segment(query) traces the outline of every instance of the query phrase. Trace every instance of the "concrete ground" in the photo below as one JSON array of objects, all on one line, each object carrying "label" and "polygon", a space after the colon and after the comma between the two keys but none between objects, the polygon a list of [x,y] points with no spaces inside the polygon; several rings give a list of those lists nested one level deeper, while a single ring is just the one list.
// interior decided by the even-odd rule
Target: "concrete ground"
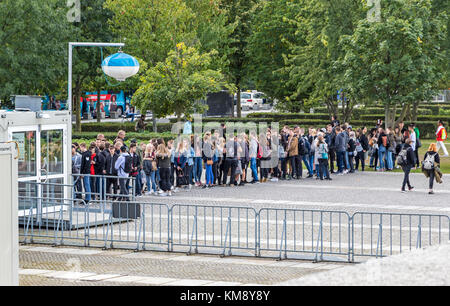
[{"label": "concrete ground", "polygon": [[403,254],[381,259],[372,259],[362,264],[343,268],[338,270],[310,275],[294,280],[281,283],[280,285],[295,286],[359,286],[363,285],[368,286],[450,286],[450,244],[449,244],[416,250]]},{"label": "concrete ground", "polygon": [[[333,181],[318,181],[314,179],[306,179],[274,182],[238,187],[217,187],[210,189],[195,188],[175,193],[173,197],[146,196],[138,198],[146,218],[115,224],[109,228],[108,234],[127,243],[114,242],[114,247],[124,247],[130,250],[107,250],[71,247],[53,247],[33,245],[22,246],[20,251],[21,285],[108,285],[112,284],[133,285],[244,285],[249,284],[272,285],[298,279],[327,270],[336,270],[337,275],[346,269],[338,269],[352,264],[346,263],[352,239],[356,263],[364,262],[376,255],[392,255],[422,247],[430,247],[449,240],[450,184],[444,177],[444,184],[435,186],[436,195],[427,195],[427,181],[423,175],[415,174],[411,175],[412,184],[416,187],[413,192],[400,193],[402,174],[390,173],[359,172],[342,176],[333,176]],[[191,247],[197,245],[200,253],[212,251],[201,246],[211,246],[215,253],[221,253],[231,238],[232,246],[241,248],[243,255],[254,256],[255,233],[259,233],[261,255],[274,258],[239,257],[241,253],[233,251],[234,256],[222,258],[217,255],[184,255]],[[105,227],[97,226],[86,230],[65,232],[65,242],[69,242],[68,236],[79,239],[71,241],[83,245],[84,237],[89,237],[90,246],[103,246]],[[172,222],[174,249],[179,253],[157,252],[153,250],[167,250],[169,218]],[[318,249],[323,250],[325,262],[311,263]],[[288,254],[289,260],[276,261],[281,246],[283,257]],[[192,235],[194,218],[197,223],[197,235]],[[255,220],[255,212],[260,212],[260,225]],[[138,246],[148,251],[138,252],[132,251]],[[227,235],[227,220],[229,220],[231,231]],[[172,208],[172,218],[168,217],[168,208]],[[398,257],[397,265],[402,265],[402,257]],[[352,222],[348,219],[357,211]],[[352,225],[354,237],[349,236]],[[365,274],[364,270],[350,270]],[[51,232],[48,241],[53,242]],[[196,211],[192,205],[199,205]],[[319,234],[322,227],[322,240]],[[304,260],[291,260],[295,257]]]}]

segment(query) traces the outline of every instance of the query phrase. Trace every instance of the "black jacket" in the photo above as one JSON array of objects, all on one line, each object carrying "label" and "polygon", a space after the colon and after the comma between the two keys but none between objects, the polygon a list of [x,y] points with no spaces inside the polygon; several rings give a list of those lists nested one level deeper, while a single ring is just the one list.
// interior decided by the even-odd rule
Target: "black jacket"
[{"label": "black jacket", "polygon": [[413,167],[415,164],[415,154],[412,148],[409,144],[405,144],[403,149],[406,149],[407,151],[407,166],[409,166]]},{"label": "black jacket", "polygon": [[369,149],[369,145],[367,136],[363,134],[363,135],[360,136],[359,140],[362,147],[364,151],[368,151]]},{"label": "black jacket", "polygon": [[91,154],[89,151],[85,151],[87,152],[82,153],[82,159],[81,163],[80,174],[90,174],[90,169],[91,163],[90,165]]},{"label": "black jacket", "polygon": [[106,160],[104,152],[106,151],[99,151],[94,158],[95,163],[94,168],[95,174],[98,175],[103,175],[103,170],[107,169],[106,168]]},{"label": "black jacket", "polygon": [[104,153],[105,159],[105,165],[106,175],[114,175],[113,172],[115,169],[115,165],[113,162],[113,157],[110,153],[105,151],[105,155]]}]

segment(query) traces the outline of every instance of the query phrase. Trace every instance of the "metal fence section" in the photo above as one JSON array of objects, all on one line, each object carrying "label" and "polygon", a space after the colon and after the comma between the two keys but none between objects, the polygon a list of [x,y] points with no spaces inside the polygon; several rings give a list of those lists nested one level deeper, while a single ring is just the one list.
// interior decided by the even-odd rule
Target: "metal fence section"
[{"label": "metal fence section", "polygon": [[347,212],[333,211],[301,210],[289,209],[268,209],[264,208],[259,211],[259,234],[258,238],[259,244],[259,256],[264,255],[281,259],[293,258],[294,255],[304,253],[313,255],[316,261],[323,260],[323,255],[334,255],[345,256],[350,261],[351,247],[351,238],[350,217]]},{"label": "metal fence section", "polygon": [[445,215],[415,214],[379,213],[372,213],[358,212],[353,215],[352,220],[353,249],[352,260],[354,256],[369,256],[382,257],[388,255],[398,254],[404,251],[439,244],[445,241],[450,241],[450,218]]},{"label": "metal fence section", "polygon": [[[225,256],[238,255],[284,259],[304,258],[317,261],[328,260],[343,260],[351,262],[355,261],[355,257],[381,257],[400,253],[407,250],[435,245],[450,241],[450,217],[443,215],[379,213],[358,212],[350,216],[347,212],[337,211],[304,210],[276,208],[263,208],[259,210],[249,207],[230,206],[172,205],[127,201],[116,201],[112,199],[94,200],[88,203],[80,199],[71,199],[44,197],[26,197],[20,196],[19,200],[25,212],[21,220],[19,232],[22,243],[35,243],[129,249],[136,250],[156,250],[172,252],[197,253],[213,253]],[[41,208],[37,210],[37,202]]]},{"label": "metal fence section", "polygon": [[238,254],[235,252],[250,252],[255,256],[257,253],[257,214],[254,208],[246,207],[201,206],[193,205],[175,205],[170,209],[171,250],[184,251],[191,253],[198,253],[200,249],[203,251],[214,249],[224,256],[227,255]]}]

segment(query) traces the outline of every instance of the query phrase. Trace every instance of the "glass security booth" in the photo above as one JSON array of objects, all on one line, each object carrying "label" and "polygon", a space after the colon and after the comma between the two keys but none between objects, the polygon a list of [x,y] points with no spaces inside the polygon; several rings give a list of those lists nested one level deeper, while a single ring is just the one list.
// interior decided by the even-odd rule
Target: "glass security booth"
[{"label": "glass security booth", "polygon": [[[41,217],[43,208],[41,198],[54,199],[48,203],[55,202],[55,205],[46,205],[45,214],[61,210],[61,206],[56,205],[58,199],[67,199],[71,197],[70,179],[71,173],[71,154],[68,143],[71,138],[71,117],[69,111],[40,111],[40,105],[41,101],[40,97],[25,97],[31,100],[39,101],[39,109],[25,108],[18,108],[16,103],[16,111],[0,111],[0,142],[15,141],[19,149],[18,170],[19,204],[19,217],[27,216],[31,213]],[[20,201],[21,197],[35,198],[35,201]]]}]

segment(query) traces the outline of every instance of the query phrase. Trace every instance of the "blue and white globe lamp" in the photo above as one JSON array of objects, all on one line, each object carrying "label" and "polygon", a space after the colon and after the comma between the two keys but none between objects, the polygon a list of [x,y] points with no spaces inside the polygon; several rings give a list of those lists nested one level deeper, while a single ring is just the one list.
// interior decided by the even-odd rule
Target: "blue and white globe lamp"
[{"label": "blue and white globe lamp", "polygon": [[132,56],[121,51],[112,55],[111,55],[103,60],[102,65],[102,69],[105,74],[119,81],[124,81],[128,78],[134,76],[139,70],[140,65],[138,61]]}]

